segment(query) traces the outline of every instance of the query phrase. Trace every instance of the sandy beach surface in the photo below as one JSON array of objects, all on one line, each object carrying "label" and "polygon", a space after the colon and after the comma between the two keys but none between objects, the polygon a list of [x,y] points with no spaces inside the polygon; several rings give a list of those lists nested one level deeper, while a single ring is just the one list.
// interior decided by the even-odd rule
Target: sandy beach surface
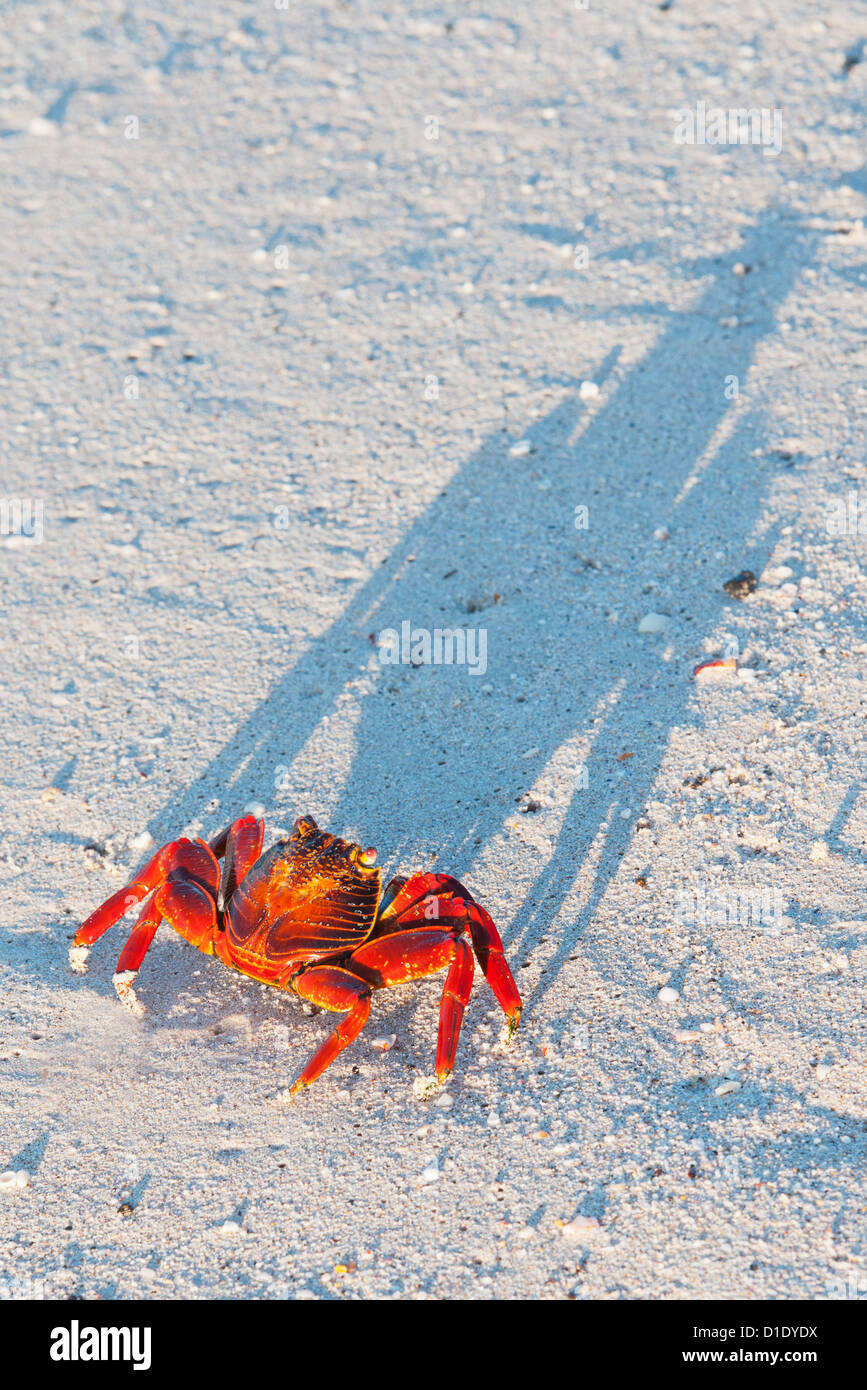
[{"label": "sandy beach surface", "polygon": [[[0,526],[4,757],[0,860],[0,1296],[65,1298],[816,1299],[867,1297],[865,624],[867,315],[866,6],[862,3],[626,3],[330,3],[47,3],[7,6],[0,35],[0,273],[3,415]],[[162,926],[138,976],[142,1020],[118,1003],[111,978],[132,917],[95,945],[84,976],[68,968],[76,926],[169,838],[214,832],[249,805],[265,807],[268,843],[307,811],[327,829],[376,846],[387,875],[434,867],[461,877],[498,922],[526,1009],[510,1046],[492,993],[478,971],[451,1082],[430,1095],[442,977],[377,994],[368,1028],[311,1089],[287,1106],[279,1098],[335,1019],[228,971]],[[461,629],[475,660],[383,663],[382,633]],[[728,139],[737,109],[760,111],[749,143]]]}]

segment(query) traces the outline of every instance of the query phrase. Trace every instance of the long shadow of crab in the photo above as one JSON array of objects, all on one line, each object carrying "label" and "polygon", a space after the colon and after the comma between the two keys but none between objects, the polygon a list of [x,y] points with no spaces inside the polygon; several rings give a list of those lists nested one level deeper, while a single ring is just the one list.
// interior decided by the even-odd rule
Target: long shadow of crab
[{"label": "long shadow of crab", "polygon": [[[721,330],[718,320],[730,310],[733,263],[762,264],[778,210],[768,209],[735,252],[690,267],[709,281],[692,311],[671,313],[655,346],[628,374],[619,373],[614,353],[597,379],[610,396],[593,415],[575,391],[525,432],[530,454],[516,465],[499,434],[486,442],[416,521],[386,561],[349,601],[342,616],[305,651],[189,788],[154,816],[150,829],[162,841],[191,821],[226,822],[251,798],[310,812],[338,832],[355,827],[391,861],[432,859],[464,879],[488,850],[493,853],[517,800],[542,779],[555,753],[576,734],[587,738],[586,785],[574,790],[553,832],[554,851],[536,867],[529,853],[487,897],[493,914],[512,918],[503,935],[516,964],[533,952],[560,911],[594,839],[600,848],[582,913],[563,927],[535,992],[548,990],[609,887],[633,831],[619,811],[642,806],[656,778],[667,729],[688,718],[693,688],[679,663],[660,661],[635,634],[636,622],[663,575],[672,624],[698,643],[719,621],[727,601],[720,586],[732,568],[760,569],[776,538],[772,530],[750,541],[779,460],[751,455],[761,424],[747,403],[733,404],[725,386],[734,376],[743,390],[758,342],[774,332],[774,313],[811,257],[816,235],[793,225],[786,258],[761,275],[763,298],[745,291],[750,313],[735,330]],[[380,667],[357,702],[352,768],[334,803],[302,787],[292,763],[337,705],[370,649],[369,636],[406,620],[421,628],[485,625],[488,666],[481,680],[464,666]],[[637,708],[646,733],[633,748],[625,788],[616,780],[617,759],[634,735]],[[695,554],[690,541],[699,528],[714,535],[709,553]],[[589,507],[590,529],[579,534],[573,525],[576,505]],[[548,638],[546,614],[560,622],[565,640]],[[628,952],[613,966],[622,982],[629,977]],[[285,789],[275,792],[275,770],[289,768]],[[610,579],[603,596],[593,590],[599,569]],[[663,549],[652,533],[661,526],[672,532]],[[713,545],[725,549],[726,561],[714,563]],[[617,608],[617,621],[606,622],[605,608]],[[728,435],[728,414],[739,412]]]}]

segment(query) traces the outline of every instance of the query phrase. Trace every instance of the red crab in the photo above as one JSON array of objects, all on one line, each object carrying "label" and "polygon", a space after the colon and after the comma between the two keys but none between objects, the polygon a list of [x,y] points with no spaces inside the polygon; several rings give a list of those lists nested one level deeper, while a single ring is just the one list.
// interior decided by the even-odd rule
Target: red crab
[{"label": "red crab", "polygon": [[[163,846],[133,881],[102,904],[77,931],[69,954],[72,968],[83,973],[89,947],[134,904],[148,898],[121,954],[113,980],[119,997],[137,1016],[145,1013],[131,985],[162,919],[199,949],[253,979],[288,990],[327,1010],[348,1013],[295,1079],[290,1093],[310,1085],[359,1033],[368,1019],[372,991],[426,976],[448,967],[441,1004],[436,1059],[436,1074],[441,1083],[453,1069],[460,1029],[474,974],[473,951],[509,1023],[510,1037],[520,1021],[522,1002],[504,955],[501,938],[489,914],[456,879],[443,874],[423,873],[392,879],[383,892],[376,852],[321,831],[309,815],[297,819],[290,837],[279,840],[262,856],[264,821],[248,814],[209,841],[181,839]],[[473,950],[463,934],[468,927]]]}]

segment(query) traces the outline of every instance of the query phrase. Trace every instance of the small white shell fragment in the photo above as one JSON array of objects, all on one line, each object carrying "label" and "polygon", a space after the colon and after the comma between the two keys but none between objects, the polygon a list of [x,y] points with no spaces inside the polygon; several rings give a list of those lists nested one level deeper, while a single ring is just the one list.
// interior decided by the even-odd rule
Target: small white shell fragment
[{"label": "small white shell fragment", "polygon": [[496,1112],[491,1112],[487,1118],[487,1122],[488,1127],[495,1128],[500,1127],[501,1121],[499,1114]]},{"label": "small white shell fragment", "polygon": [[396,1035],[392,1034],[375,1038],[371,1040],[371,1046],[376,1049],[382,1051],[389,1051],[394,1045],[396,1041]]},{"label": "small white shell fragment", "polygon": [[579,389],[579,399],[585,400],[595,399],[599,394],[599,388],[598,384],[590,380],[585,380],[581,382]]},{"label": "small white shell fragment", "polygon": [[818,1064],[815,1068],[815,1076],[817,1080],[825,1080],[830,1075],[831,1071],[830,1066],[823,1064]]},{"label": "small white shell fragment", "polygon": [[69,961],[71,969],[76,973],[81,974],[86,973],[87,967],[86,963],[89,953],[89,947],[85,945],[72,945],[69,950]]},{"label": "small white shell fragment", "polygon": [[669,537],[668,529],[663,526],[655,529],[653,533],[653,539],[659,542],[666,541]]},{"label": "small white shell fragment", "polygon": [[586,1216],[579,1216],[561,1227],[561,1233],[566,1239],[573,1240],[585,1239],[601,1230],[601,1223],[597,1218]]},{"label": "small white shell fragment", "polygon": [[638,632],[641,634],[659,634],[666,630],[668,626],[669,620],[667,616],[653,612],[645,615],[640,621],[638,625]]},{"label": "small white shell fragment", "polygon": [[510,457],[515,458],[523,457],[527,455],[531,452],[531,445],[528,440],[522,439],[513,444],[509,451]]},{"label": "small white shell fragment", "polygon": [[30,1180],[29,1174],[24,1170],[6,1170],[0,1174],[0,1192],[21,1190],[29,1186]]},{"label": "small white shell fragment", "polygon": [[714,1094],[719,1097],[735,1093],[741,1088],[741,1082],[730,1080],[720,1084],[714,1089]]},{"label": "small white shell fragment", "polygon": [[701,1041],[702,1034],[698,1031],[684,1030],[677,1030],[674,1035],[675,1041],[682,1043],[692,1043]]},{"label": "small white shell fragment", "polygon": [[138,835],[130,842],[133,849],[139,852],[144,852],[151,848],[154,844],[154,840],[152,835],[147,830]]},{"label": "small white shell fragment", "polygon": [[237,1221],[231,1220],[227,1220],[220,1225],[217,1229],[219,1234],[229,1236],[235,1236],[242,1233],[242,1227]]},{"label": "small white shell fragment", "polygon": [[441,1173],[435,1160],[422,1171],[417,1180],[418,1185],[423,1186],[431,1185],[439,1180]]},{"label": "small white shell fragment", "polygon": [[827,844],[823,841],[815,841],[811,847],[810,854],[810,860],[814,863],[827,863],[829,859],[829,852]]},{"label": "small white shell fragment", "polygon": [[252,801],[243,807],[243,815],[251,815],[258,819],[263,819],[266,813],[266,807],[260,802],[256,801]]},{"label": "small white shell fragment", "polygon": [[451,1109],[454,1104],[454,1098],[446,1092],[443,1092],[433,1103],[437,1108],[445,1110]]},{"label": "small white shell fragment", "polygon": [[664,986],[658,992],[657,998],[660,1003],[676,1003],[680,996],[679,991],[671,986]]}]

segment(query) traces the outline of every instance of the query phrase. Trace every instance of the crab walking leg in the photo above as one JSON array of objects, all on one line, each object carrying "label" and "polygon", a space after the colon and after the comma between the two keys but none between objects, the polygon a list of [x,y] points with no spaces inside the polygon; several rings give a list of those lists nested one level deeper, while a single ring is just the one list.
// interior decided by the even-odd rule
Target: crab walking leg
[{"label": "crab walking leg", "polygon": [[453,1069],[460,1029],[472,984],[474,970],[472,952],[461,934],[459,922],[457,930],[437,925],[411,927],[373,940],[359,948],[349,957],[352,968],[370,981],[375,989],[401,984],[433,974],[448,966],[441,1005],[435,1068],[441,1083]]},{"label": "crab walking leg", "polygon": [[216,924],[216,905],[210,893],[191,879],[178,878],[167,881],[156,892],[141,914],[125,946],[117,965],[113,980],[119,999],[138,1018],[144,1017],[146,1011],[135,993],[133,982],[161,920],[165,919],[182,936],[200,949],[211,950]]},{"label": "crab walking leg", "polygon": [[221,902],[227,903],[261,853],[264,837],[264,821],[249,814],[234,821],[210,841],[209,847],[217,859],[224,858],[219,894]]},{"label": "crab walking leg", "polygon": [[[467,905],[460,901],[425,898],[414,907],[420,918],[416,927],[412,925],[375,938],[353,953],[351,963],[374,981],[377,988],[401,983],[433,973],[449,965],[441,1003],[435,1069],[441,1084],[453,1069],[464,1012],[470,996],[474,975],[473,953],[461,932],[467,920]],[[440,925],[447,915],[454,925],[451,930]],[[400,919],[404,922],[413,914],[408,910]]]},{"label": "crab walking leg", "polygon": [[[475,953],[484,974],[497,1000],[507,1017],[510,1038],[519,1025],[522,1009],[522,1001],[504,954],[502,941],[490,914],[476,902],[459,881],[442,874],[420,874],[409,880],[391,904],[392,911],[398,904],[397,919],[401,925],[424,920],[426,924],[437,922],[465,923],[469,928]],[[406,900],[404,905],[399,905],[402,898]]]},{"label": "crab walking leg", "polygon": [[367,981],[340,967],[320,966],[304,971],[293,983],[294,992],[308,1001],[333,1012],[347,1011],[347,1017],[340,1022],[329,1037],[308,1062],[289,1089],[290,1096],[310,1085],[358,1035],[369,1017],[371,987]]},{"label": "crab walking leg", "polygon": [[133,982],[160,923],[162,916],[156,905],[155,899],[151,899],[142,910],[119,958],[113,979],[113,983],[119,999],[137,1017],[143,1017],[145,1012],[133,988]]},{"label": "crab walking leg", "polygon": [[454,955],[445,980],[440,1012],[435,1070],[440,1084],[444,1081],[453,1069],[464,1012],[470,996],[474,973],[473,953],[463,937],[454,938]]},{"label": "crab walking leg", "polygon": [[146,897],[166,874],[166,862],[177,849],[177,843],[171,843],[160,850],[149,862],[139,877],[111,896],[96,909],[78,929],[69,953],[71,967],[78,973],[84,973],[90,947],[97,940],[134,905]]},{"label": "crab walking leg", "polygon": [[141,901],[176,869],[183,869],[194,879],[216,890],[219,882],[219,868],[211,850],[204,842],[182,839],[163,846],[152,858],[138,877],[109,898],[87,918],[76,933],[70,952],[70,964],[77,973],[84,973],[89,948],[135,904]]},{"label": "crab walking leg", "polygon": [[510,1039],[519,1025],[522,1012],[522,1002],[516,983],[506,960],[500,935],[489,913],[474,901],[470,906],[469,918],[470,932],[476,956],[489,985],[508,1020],[508,1032]]}]

